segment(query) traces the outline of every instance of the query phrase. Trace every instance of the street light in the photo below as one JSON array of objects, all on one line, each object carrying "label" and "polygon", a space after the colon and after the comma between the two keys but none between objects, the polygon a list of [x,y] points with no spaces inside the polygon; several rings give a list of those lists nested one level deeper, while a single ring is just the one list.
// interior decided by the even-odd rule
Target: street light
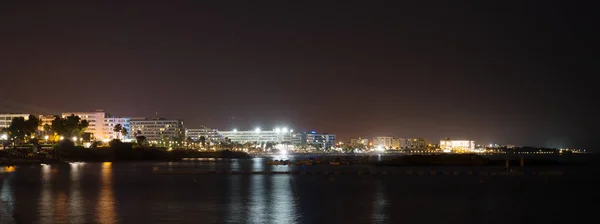
[{"label": "street light", "polygon": [[6,146],[4,141],[5,141],[8,139],[8,135],[7,134],[3,134],[0,136],[0,140],[3,140],[2,145],[2,149],[5,149]]},{"label": "street light", "polygon": [[73,137],[73,139],[72,137],[73,141],[77,141],[77,137]]},{"label": "street light", "polygon": [[60,138],[59,138],[61,141],[64,140],[64,136],[60,136]]}]

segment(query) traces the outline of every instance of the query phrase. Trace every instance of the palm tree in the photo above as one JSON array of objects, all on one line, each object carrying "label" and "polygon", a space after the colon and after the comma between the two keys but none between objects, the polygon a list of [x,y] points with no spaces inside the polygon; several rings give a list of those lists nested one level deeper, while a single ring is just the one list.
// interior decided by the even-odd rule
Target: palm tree
[{"label": "palm tree", "polygon": [[45,135],[49,135],[47,134],[51,133],[52,130],[50,125],[48,124],[44,124],[43,129]]},{"label": "palm tree", "polygon": [[126,135],[128,134],[128,130],[126,128],[122,128],[120,131],[121,134],[123,139],[125,139]]},{"label": "palm tree", "polygon": [[113,127],[113,131],[117,134],[118,137],[120,133],[122,129],[123,129],[121,124],[117,124]]},{"label": "palm tree", "polygon": [[200,135],[199,140],[204,148],[206,141],[206,137],[205,136],[201,136]]}]

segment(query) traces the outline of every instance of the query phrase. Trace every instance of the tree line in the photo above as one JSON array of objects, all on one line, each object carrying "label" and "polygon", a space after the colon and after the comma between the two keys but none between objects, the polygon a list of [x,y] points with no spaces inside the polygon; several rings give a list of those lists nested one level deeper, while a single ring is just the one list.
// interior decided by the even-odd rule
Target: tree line
[{"label": "tree line", "polygon": [[81,138],[89,141],[92,137],[90,133],[85,133],[85,130],[88,128],[89,124],[87,120],[83,120],[78,116],[72,115],[64,117],[59,116],[55,116],[50,124],[46,124],[40,128],[41,124],[41,120],[36,116],[30,114],[27,118],[23,117],[17,117],[13,118],[9,127],[0,130],[2,134],[7,136],[6,140],[10,140],[16,144],[23,144],[29,142],[37,142],[40,136],[35,134],[41,133],[55,137],[60,137],[69,139],[73,137]]}]

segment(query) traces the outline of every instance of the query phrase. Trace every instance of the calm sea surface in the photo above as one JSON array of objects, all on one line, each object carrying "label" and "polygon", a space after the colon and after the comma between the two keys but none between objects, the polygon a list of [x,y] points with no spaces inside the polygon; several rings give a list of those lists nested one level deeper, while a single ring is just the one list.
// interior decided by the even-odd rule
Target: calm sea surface
[{"label": "calm sea surface", "polygon": [[[525,172],[561,171],[563,176],[490,176],[466,175],[467,171],[484,172],[499,172],[502,168],[471,168],[463,167],[441,168],[403,168],[375,167],[364,165],[336,166],[272,166],[264,164],[269,158],[161,163],[87,163],[3,168],[0,192],[0,223],[367,223],[580,223],[594,220],[599,189],[597,182],[598,168],[580,167],[551,167],[531,169]],[[242,175],[220,174],[157,174],[156,170],[276,171],[298,171],[309,174],[250,174]],[[432,171],[457,171],[458,175],[427,176]],[[357,174],[370,172],[388,174],[380,175]],[[329,174],[310,174],[312,172],[329,172]],[[337,171],[343,172],[339,175],[331,174]],[[407,170],[415,174],[406,175]],[[415,175],[420,172],[426,175]]]}]

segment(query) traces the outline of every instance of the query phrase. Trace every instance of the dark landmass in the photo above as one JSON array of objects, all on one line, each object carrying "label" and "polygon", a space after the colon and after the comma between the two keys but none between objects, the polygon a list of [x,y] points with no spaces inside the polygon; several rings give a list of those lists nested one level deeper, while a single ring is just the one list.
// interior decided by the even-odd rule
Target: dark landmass
[{"label": "dark landmass", "polygon": [[[399,157],[379,162],[375,162],[374,165],[391,166],[506,166],[506,159],[492,160],[476,154],[439,154],[437,155],[411,155]],[[590,161],[584,162],[580,161],[576,162],[567,162],[548,159],[536,159],[524,158],[523,161],[525,166],[553,166],[576,165],[591,165],[594,163]],[[510,167],[520,166],[520,159],[508,159]]]},{"label": "dark landmass", "polygon": [[177,149],[169,150],[159,147],[137,147],[132,144],[118,142],[112,143],[110,147],[103,147],[87,148],[76,146],[71,142],[66,141],[56,146],[53,150],[37,153],[25,152],[14,150],[5,150],[0,159],[0,165],[20,165],[46,163],[56,163],[76,161],[89,162],[101,162],[108,161],[112,162],[125,161],[178,161],[184,158],[249,158],[248,153],[230,151],[226,150],[222,151],[200,151],[185,149]]}]

